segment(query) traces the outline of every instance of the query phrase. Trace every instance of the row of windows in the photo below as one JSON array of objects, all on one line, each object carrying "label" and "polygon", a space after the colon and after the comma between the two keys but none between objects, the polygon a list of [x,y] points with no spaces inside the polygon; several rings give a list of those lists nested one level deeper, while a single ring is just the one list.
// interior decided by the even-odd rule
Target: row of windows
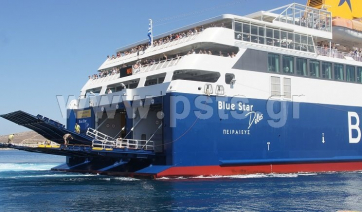
[{"label": "row of windows", "polygon": [[[204,82],[211,82],[215,83],[220,77],[220,73],[218,72],[207,71],[197,70],[177,70],[176,72],[175,70],[173,75],[172,80],[186,80]],[[139,84],[140,80],[139,78],[135,80],[126,81],[124,82],[111,85],[110,85],[106,88],[112,91],[108,93],[124,90],[124,88],[131,89],[137,88]],[[166,73],[162,73],[162,74],[153,75],[146,77],[146,80],[144,86],[149,86],[163,83],[165,79],[166,75]],[[233,79],[235,79],[235,75],[230,73],[226,73],[228,74],[225,74],[225,80],[226,84],[231,84]],[[100,92],[101,88],[99,88],[99,90],[98,94]],[[91,91],[94,92],[94,89]]]},{"label": "row of windows", "polygon": [[325,62],[310,59],[302,58],[296,58],[292,56],[282,55],[272,53],[268,53],[268,71],[272,72],[290,74],[295,74],[301,76],[307,76],[311,77],[342,81],[362,83],[362,67],[357,67],[350,65],[346,65],[337,63]]},{"label": "row of windows", "polygon": [[304,35],[292,32],[289,32],[278,29],[274,29],[262,26],[253,25],[249,23],[235,22],[235,39],[240,40],[257,43],[286,48],[310,52],[314,52],[314,45],[313,40],[311,36]]},{"label": "row of windows", "polygon": [[305,6],[293,5],[294,6],[290,7],[281,14],[276,20],[282,22],[305,27],[316,29],[318,30],[331,31],[331,16],[330,12],[321,10],[306,8]]}]

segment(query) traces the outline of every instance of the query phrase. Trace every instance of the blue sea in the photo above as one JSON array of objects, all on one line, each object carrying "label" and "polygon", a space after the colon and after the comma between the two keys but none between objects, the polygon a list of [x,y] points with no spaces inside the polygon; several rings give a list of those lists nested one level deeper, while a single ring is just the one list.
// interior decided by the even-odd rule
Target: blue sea
[{"label": "blue sea", "polygon": [[86,174],[67,173],[50,171],[51,168],[64,162],[66,158],[59,156],[47,155],[10,150],[12,151],[0,151],[0,211],[334,211],[347,210],[362,211],[362,172],[332,173],[269,174],[242,175],[230,177],[202,177],[169,179],[165,178],[154,180],[135,179],[126,177],[116,177]]}]

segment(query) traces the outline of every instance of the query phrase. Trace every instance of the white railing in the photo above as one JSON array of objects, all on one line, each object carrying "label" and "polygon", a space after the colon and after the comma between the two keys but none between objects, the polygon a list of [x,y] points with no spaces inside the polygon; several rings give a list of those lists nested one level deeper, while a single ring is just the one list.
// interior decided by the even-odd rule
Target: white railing
[{"label": "white railing", "polygon": [[90,82],[92,83],[90,84],[94,84],[102,82],[111,81],[119,78],[120,76],[120,74],[118,73],[114,74],[110,74],[106,76],[94,79],[92,79],[92,78],[87,81]]},{"label": "white railing", "polygon": [[182,39],[173,40],[169,42],[161,44],[162,45],[153,46],[150,48],[148,48],[148,52],[151,52],[167,48],[173,46],[177,45],[190,41],[194,40],[201,32],[199,32],[197,33],[192,35],[188,35],[187,37],[180,38]]},{"label": "white railing", "polygon": [[164,60],[157,62],[145,65],[143,65],[137,68],[133,68],[133,73],[131,74],[136,74],[143,73],[147,72],[161,69],[169,67],[175,66],[183,56],[182,57],[180,56],[181,57],[171,58],[173,59]]},{"label": "white railing", "polygon": [[318,30],[324,31],[331,32],[331,28],[332,18],[331,12],[323,9],[319,9],[299,4],[295,3],[274,9],[267,12],[279,13],[280,15],[273,20],[304,27],[311,28]]},{"label": "white railing", "polygon": [[99,142],[106,144],[109,143],[115,142],[115,139],[109,136],[94,129],[90,128],[88,128],[86,134],[88,136],[93,138]]},{"label": "white railing", "polygon": [[107,150],[108,149],[119,148],[123,148],[139,150],[154,150],[154,142],[150,140],[125,139],[115,139],[109,136],[94,129],[90,128],[89,127],[86,134],[91,137],[94,138],[92,143],[92,147],[95,148],[99,148]]},{"label": "white railing", "polygon": [[150,150],[154,150],[154,142],[152,141],[145,140],[127,139],[118,139],[116,143],[116,147],[120,148],[137,149]]},{"label": "white railing", "polygon": [[118,139],[115,141],[102,141],[94,140],[92,143],[92,147],[95,148],[99,148],[107,150],[107,149],[120,148],[124,148],[138,150],[154,150],[154,142],[152,141],[147,140],[127,139]]},{"label": "white railing", "polygon": [[193,40],[202,32],[198,32],[198,33],[191,35],[175,40],[170,41],[166,43],[160,44],[156,46],[148,47],[147,49],[140,52],[136,52],[126,55],[112,59],[108,59],[106,64],[111,64],[115,63],[132,58],[136,58],[141,55],[143,55],[146,51],[148,52],[152,52],[163,49],[183,43]]},{"label": "white railing", "polygon": [[319,55],[335,58],[346,59],[346,57],[348,57],[352,58],[356,61],[358,61],[362,62],[362,58],[361,55],[357,55],[353,53],[355,52],[350,52],[350,53],[338,51],[337,49],[332,49],[320,47],[316,47],[317,53]]}]

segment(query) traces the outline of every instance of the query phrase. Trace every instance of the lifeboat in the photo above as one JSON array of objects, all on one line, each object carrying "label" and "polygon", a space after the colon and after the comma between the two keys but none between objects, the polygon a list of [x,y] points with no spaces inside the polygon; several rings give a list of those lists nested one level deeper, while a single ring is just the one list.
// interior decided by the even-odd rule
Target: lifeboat
[{"label": "lifeboat", "polygon": [[332,29],[333,37],[332,42],[337,43],[343,44],[348,46],[352,46],[362,48],[362,22],[358,20],[350,20],[338,17],[335,17],[332,21],[333,28]]}]

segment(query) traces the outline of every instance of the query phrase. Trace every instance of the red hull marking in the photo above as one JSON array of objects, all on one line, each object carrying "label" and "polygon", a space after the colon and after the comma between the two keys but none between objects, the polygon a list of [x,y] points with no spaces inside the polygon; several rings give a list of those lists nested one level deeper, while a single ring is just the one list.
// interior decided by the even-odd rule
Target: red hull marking
[{"label": "red hull marking", "polygon": [[317,172],[340,171],[353,171],[362,170],[362,162],[341,162],[337,163],[320,163],[298,164],[284,164],[262,165],[235,166],[228,166],[224,167],[218,166],[205,166],[183,167],[173,167],[166,170],[157,174],[157,177],[176,176],[197,176],[204,175],[202,176],[219,175],[240,175],[244,174],[267,173],[286,173],[309,172]]}]

